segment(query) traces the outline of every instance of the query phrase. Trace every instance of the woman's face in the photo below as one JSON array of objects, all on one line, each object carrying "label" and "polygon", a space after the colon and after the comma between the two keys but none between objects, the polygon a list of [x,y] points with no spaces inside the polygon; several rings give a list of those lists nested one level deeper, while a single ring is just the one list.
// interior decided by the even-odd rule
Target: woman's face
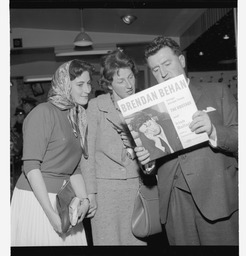
[{"label": "woman's face", "polygon": [[84,71],[81,75],[82,76],[77,77],[75,80],[71,81],[71,95],[75,102],[76,103],[80,105],[86,105],[88,102],[88,96],[91,91],[91,83],[90,76],[88,71]]},{"label": "woman's face", "polygon": [[111,82],[111,86],[108,87],[113,91],[113,95],[117,97],[115,98],[119,98],[122,99],[131,95],[135,93],[135,77],[131,69],[129,68],[119,68],[115,74],[114,73],[112,84]]}]

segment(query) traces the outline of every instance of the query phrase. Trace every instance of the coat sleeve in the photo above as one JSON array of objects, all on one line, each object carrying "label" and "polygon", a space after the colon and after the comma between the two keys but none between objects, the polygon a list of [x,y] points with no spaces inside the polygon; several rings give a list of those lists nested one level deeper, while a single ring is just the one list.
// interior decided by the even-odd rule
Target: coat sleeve
[{"label": "coat sleeve", "polygon": [[227,86],[221,86],[221,100],[220,98],[221,105],[221,109],[223,121],[223,124],[219,124],[215,125],[216,130],[217,134],[217,143],[218,147],[225,151],[233,153],[237,153],[238,149],[238,108],[236,99],[234,97]]},{"label": "coat sleeve", "polygon": [[81,161],[81,170],[85,181],[87,192],[88,194],[97,193],[96,178],[95,157],[96,145],[97,133],[98,119],[99,111],[97,105],[96,98],[95,100],[91,100],[88,105],[87,111],[88,129],[88,139],[87,137],[88,143],[88,159],[85,159],[83,155]]}]

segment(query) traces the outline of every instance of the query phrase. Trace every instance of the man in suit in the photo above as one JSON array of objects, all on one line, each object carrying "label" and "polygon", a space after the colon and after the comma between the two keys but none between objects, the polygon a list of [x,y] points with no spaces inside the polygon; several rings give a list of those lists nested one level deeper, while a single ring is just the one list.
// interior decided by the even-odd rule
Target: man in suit
[{"label": "man in suit", "polygon": [[[179,46],[174,40],[161,36],[156,38],[146,47],[145,56],[147,63],[158,83],[162,82],[177,76],[183,74],[187,80],[190,89],[197,106],[198,110],[193,116],[193,120],[189,126],[192,132],[199,133],[207,132],[210,141],[194,147],[182,150],[170,158],[165,157],[158,159],[155,164],[158,169],[158,186],[160,198],[160,211],[161,221],[165,227],[170,245],[238,245],[238,166],[235,156],[238,150],[238,114],[237,103],[227,86],[220,83],[205,83],[195,84],[188,79],[185,72],[185,58],[181,51]],[[143,147],[136,147],[135,151],[141,164],[145,165],[150,163],[149,153]]]}]

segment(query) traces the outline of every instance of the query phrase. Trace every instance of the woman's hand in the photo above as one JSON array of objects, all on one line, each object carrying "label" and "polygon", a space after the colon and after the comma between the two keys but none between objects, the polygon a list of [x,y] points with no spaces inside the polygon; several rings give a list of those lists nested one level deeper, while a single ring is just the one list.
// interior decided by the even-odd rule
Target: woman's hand
[{"label": "woman's hand", "polygon": [[121,137],[121,141],[122,140],[125,147],[131,147],[130,141],[129,141],[127,136],[125,132],[124,131],[120,131],[119,133]]},{"label": "woman's hand", "polygon": [[90,202],[89,209],[88,214],[87,212],[87,217],[89,218],[93,218],[95,216],[97,208],[97,205],[96,194],[89,194],[88,197]]},{"label": "woman's hand", "polygon": [[57,213],[53,210],[51,210],[47,215],[48,218],[53,228],[56,232],[60,234],[62,233],[61,220],[58,214],[59,213]]},{"label": "woman's hand", "polygon": [[119,135],[120,133],[121,139],[123,143],[126,148],[133,148],[134,146],[134,142],[130,134],[128,134],[121,130],[122,131],[118,131]]},{"label": "woman's hand", "polygon": [[137,156],[139,162],[143,165],[144,165],[150,162],[150,155],[148,151],[149,150],[147,150],[143,147],[135,147],[134,150]]},{"label": "woman's hand", "polygon": [[75,193],[78,198],[82,201],[78,207],[78,211],[77,213],[79,217],[79,222],[81,222],[86,214],[87,214],[89,207],[89,201],[87,197],[87,195],[85,183],[83,177],[81,173],[77,174],[73,174],[70,178],[71,184]]},{"label": "woman's hand", "polygon": [[88,198],[84,198],[83,200],[78,207],[78,214],[79,218],[78,219],[78,223],[82,222],[82,221],[87,213],[89,209],[89,202]]}]

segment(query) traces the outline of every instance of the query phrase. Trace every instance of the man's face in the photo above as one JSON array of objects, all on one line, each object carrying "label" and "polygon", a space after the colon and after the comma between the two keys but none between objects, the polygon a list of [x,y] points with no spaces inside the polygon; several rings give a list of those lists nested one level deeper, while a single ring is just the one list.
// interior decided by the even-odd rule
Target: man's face
[{"label": "man's face", "polygon": [[147,61],[152,73],[157,81],[159,83],[175,77],[182,74],[186,77],[184,69],[185,67],[185,59],[183,55],[178,56],[174,54],[174,53],[171,48],[167,47],[163,47],[165,48],[160,49],[156,54],[149,57],[148,57]]},{"label": "man's face", "polygon": [[160,127],[154,120],[150,119],[145,122],[140,126],[139,131],[143,133],[148,137],[148,135],[156,136],[161,133]]}]

